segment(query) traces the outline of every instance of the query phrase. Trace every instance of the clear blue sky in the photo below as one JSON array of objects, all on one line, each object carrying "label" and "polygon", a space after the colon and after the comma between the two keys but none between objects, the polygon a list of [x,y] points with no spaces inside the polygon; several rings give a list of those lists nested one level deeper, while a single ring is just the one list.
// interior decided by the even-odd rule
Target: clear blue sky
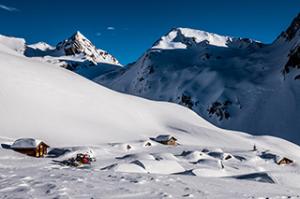
[{"label": "clear blue sky", "polygon": [[71,0],[0,0],[0,34],[16,36],[25,38],[30,43],[40,41],[44,41],[54,45],[63,39],[68,37],[78,29],[99,48],[106,50],[115,56],[124,64],[134,61],[160,37],[174,27],[189,27],[222,34],[240,37],[247,37],[268,43],[272,42],[277,36],[282,31],[289,25],[291,21],[300,11],[300,0],[294,0],[175,0]]}]

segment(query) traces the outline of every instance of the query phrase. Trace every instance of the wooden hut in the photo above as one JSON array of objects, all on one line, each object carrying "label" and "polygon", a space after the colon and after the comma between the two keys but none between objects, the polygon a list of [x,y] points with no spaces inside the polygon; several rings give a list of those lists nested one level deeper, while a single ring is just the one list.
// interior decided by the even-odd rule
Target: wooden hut
[{"label": "wooden hut", "polygon": [[177,139],[176,138],[170,135],[160,135],[158,136],[154,139],[154,140],[162,144],[167,145],[177,145],[177,141],[176,143]]},{"label": "wooden hut", "polygon": [[17,140],[9,147],[15,151],[20,152],[20,153],[35,157],[43,157],[47,154],[47,150],[49,146],[44,142],[43,141],[31,138],[22,138]]}]

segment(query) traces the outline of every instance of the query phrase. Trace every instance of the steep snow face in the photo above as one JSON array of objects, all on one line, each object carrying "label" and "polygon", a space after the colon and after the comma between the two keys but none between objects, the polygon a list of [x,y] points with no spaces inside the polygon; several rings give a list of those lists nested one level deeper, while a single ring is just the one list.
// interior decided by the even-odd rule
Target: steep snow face
[{"label": "steep snow face", "polygon": [[235,38],[227,36],[223,36],[216,34],[198,30],[186,28],[178,28],[171,30],[168,34],[164,36],[153,45],[152,49],[185,49],[194,46],[198,46],[200,45],[205,46],[206,43],[212,46],[224,47],[243,48],[251,46],[257,46],[261,45],[260,43],[249,39]]},{"label": "steep snow face", "polygon": [[[96,78],[95,81],[116,90],[154,100],[160,100],[178,103],[192,109],[204,118],[216,125],[225,128],[243,131],[259,135],[264,134],[269,134],[285,138],[296,143],[300,143],[300,136],[298,132],[300,128],[300,106],[299,73],[295,68],[299,68],[299,48],[293,51],[300,41],[297,32],[291,42],[281,37],[272,44],[268,45],[259,43],[246,39],[239,40],[228,37],[218,36],[188,29],[179,28],[172,31],[160,40],[140,58],[137,62],[123,70],[109,73]],[[287,74],[283,72],[286,65],[292,72]],[[240,45],[243,40],[249,45]]]}]

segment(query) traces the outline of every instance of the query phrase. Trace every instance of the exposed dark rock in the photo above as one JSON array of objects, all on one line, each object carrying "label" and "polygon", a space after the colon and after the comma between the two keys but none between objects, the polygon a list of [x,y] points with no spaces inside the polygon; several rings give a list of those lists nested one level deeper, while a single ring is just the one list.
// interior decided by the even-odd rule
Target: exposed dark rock
[{"label": "exposed dark rock", "polygon": [[293,79],[297,80],[300,80],[300,74],[298,75]]},{"label": "exposed dark rock", "polygon": [[193,107],[196,103],[192,100],[191,96],[184,94],[182,94],[181,99],[182,100],[178,103],[185,106],[191,109],[193,108]]},{"label": "exposed dark rock", "polygon": [[294,68],[299,69],[300,67],[300,46],[299,46],[293,50],[289,55],[289,59],[285,66],[284,65],[283,74],[286,74],[290,72],[290,68]]},{"label": "exposed dark rock", "polygon": [[290,41],[291,40],[293,39],[297,32],[300,28],[300,12],[297,17],[293,20],[291,24],[286,31],[281,34],[281,36],[285,37],[286,39]]},{"label": "exposed dark rock", "polygon": [[231,101],[227,100],[223,103],[217,101],[212,104],[207,110],[210,116],[215,115],[219,118],[220,121],[224,119],[225,117],[225,119],[229,119],[230,117],[230,115],[228,111],[228,105],[229,107],[232,103]]},{"label": "exposed dark rock", "polygon": [[149,74],[155,73],[154,72],[154,68],[151,64],[151,66],[149,66]]}]

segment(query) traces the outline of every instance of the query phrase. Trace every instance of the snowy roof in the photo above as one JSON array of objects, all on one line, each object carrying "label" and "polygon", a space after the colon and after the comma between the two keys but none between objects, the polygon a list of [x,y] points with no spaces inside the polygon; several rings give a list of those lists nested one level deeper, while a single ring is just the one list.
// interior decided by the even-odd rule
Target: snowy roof
[{"label": "snowy roof", "polygon": [[17,140],[11,145],[11,148],[35,148],[41,143],[43,142],[40,140],[35,139],[31,138],[22,138]]},{"label": "snowy roof", "polygon": [[176,138],[170,135],[160,135],[156,137],[155,140],[159,142],[163,141],[167,141],[172,139],[177,140]]},{"label": "snowy roof", "polygon": [[276,155],[275,160],[277,163],[284,159],[287,159],[293,161],[293,159],[285,156],[280,155]]}]

